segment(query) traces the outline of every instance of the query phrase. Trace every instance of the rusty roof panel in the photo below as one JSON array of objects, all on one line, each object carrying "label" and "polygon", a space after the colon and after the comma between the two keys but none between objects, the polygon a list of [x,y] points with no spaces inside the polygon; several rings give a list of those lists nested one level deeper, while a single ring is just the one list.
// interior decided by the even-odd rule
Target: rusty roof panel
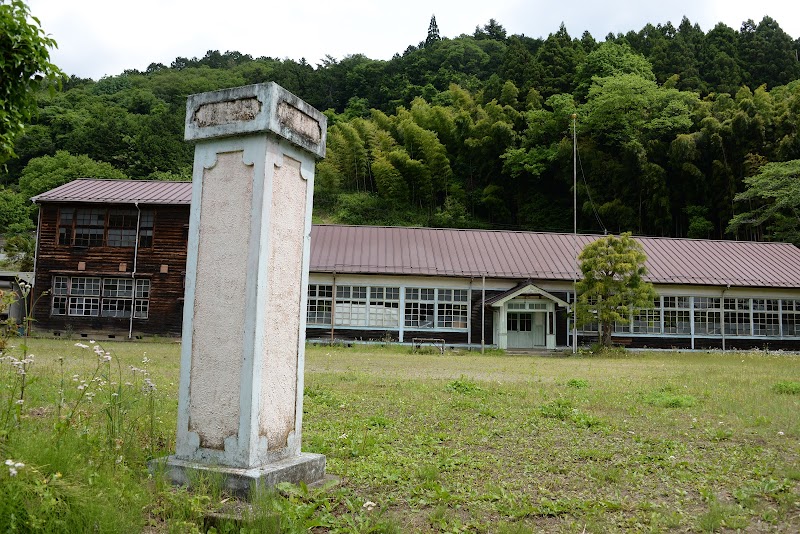
[{"label": "rusty roof panel", "polygon": [[85,179],[78,179],[36,196],[31,199],[35,202],[79,202],[102,203],[127,203],[189,205],[191,201],[191,194],[192,186],[191,182],[183,182],[131,180]]},{"label": "rusty roof panel", "polygon": [[[317,272],[396,274],[431,276],[456,276],[564,280],[572,280],[576,269],[575,256],[583,247],[601,236],[527,232],[449,229],[315,225],[312,231],[311,270]],[[744,287],[773,287],[800,288],[800,250],[792,244],[637,237],[647,255],[648,280],[661,284],[681,284]]]}]

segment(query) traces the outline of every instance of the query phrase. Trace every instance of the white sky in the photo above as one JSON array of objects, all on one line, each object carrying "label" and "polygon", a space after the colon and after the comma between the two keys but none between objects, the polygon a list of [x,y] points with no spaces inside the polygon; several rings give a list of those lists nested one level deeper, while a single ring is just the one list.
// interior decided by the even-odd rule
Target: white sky
[{"label": "white sky", "polygon": [[169,66],[176,57],[203,57],[208,50],[236,51],[256,57],[265,56],[298,60],[303,57],[315,66],[327,55],[340,59],[347,55],[361,53],[373,59],[388,59],[425,39],[431,15],[435,15],[442,37],[455,37],[463,33],[470,34],[494,17],[510,34],[524,34],[531,37],[544,37],[556,31],[563,20],[571,36],[578,37],[587,29],[599,42],[610,32],[638,31],[648,22],[655,24],[670,21],[677,27],[684,15],[707,32],[720,21],[737,30],[747,18],[758,22],[768,14],[793,38],[800,36],[800,14],[794,0],[679,0],[663,1],[641,0],[562,0],[554,2],[515,0],[407,0],[386,3],[366,0],[304,0],[291,2],[275,0],[28,0],[32,14],[41,20],[43,29],[59,43],[52,55],[53,62],[68,74],[97,79],[129,69],[145,70],[150,63],[162,63]]}]

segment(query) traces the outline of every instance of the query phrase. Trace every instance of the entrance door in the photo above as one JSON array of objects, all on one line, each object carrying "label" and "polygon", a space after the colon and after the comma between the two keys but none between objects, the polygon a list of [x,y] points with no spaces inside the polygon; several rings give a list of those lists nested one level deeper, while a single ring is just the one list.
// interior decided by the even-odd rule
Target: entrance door
[{"label": "entrance door", "polygon": [[545,321],[546,313],[542,312],[507,312],[507,346],[511,349],[525,349],[545,346]]},{"label": "entrance door", "polygon": [[534,339],[533,332],[533,313],[517,312],[508,312],[507,317],[507,339],[508,348],[532,348]]}]

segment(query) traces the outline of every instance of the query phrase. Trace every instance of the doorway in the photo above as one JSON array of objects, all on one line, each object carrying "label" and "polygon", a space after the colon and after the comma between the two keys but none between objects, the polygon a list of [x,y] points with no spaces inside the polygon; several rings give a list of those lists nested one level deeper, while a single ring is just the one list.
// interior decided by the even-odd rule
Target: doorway
[{"label": "doorway", "polygon": [[545,346],[545,312],[507,312],[507,332],[508,348],[513,349],[525,349]]}]

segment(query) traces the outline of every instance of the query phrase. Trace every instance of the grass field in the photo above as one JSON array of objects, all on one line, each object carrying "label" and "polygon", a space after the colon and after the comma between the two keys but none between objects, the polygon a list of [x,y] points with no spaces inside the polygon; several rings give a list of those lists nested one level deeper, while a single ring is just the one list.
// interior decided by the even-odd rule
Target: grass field
[{"label": "grass field", "polygon": [[0,530],[195,532],[208,530],[222,532],[550,532],[800,532],[800,356],[777,353],[632,353],[607,356],[512,356],[499,353],[411,354],[406,347],[308,347],[302,449],[327,455],[328,472],[340,478],[339,484],[320,488],[282,487],[280,493],[256,496],[251,503],[237,503],[212,480],[198,480],[192,490],[174,488],[146,472],[146,460],[174,452],[179,345],[167,343],[105,343],[112,357],[109,362],[72,341],[30,340],[27,348],[36,356],[28,368],[23,405],[16,405],[20,383],[11,361],[0,364],[0,461],[12,459],[12,466],[0,466]]}]

